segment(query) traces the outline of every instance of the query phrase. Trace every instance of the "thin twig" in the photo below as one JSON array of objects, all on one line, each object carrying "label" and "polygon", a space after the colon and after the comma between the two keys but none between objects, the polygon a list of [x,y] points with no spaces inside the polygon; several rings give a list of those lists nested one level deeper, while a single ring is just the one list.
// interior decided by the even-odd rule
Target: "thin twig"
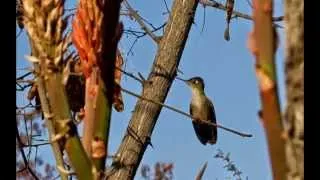
[{"label": "thin twig", "polygon": [[27,72],[27,73],[15,79],[17,80],[21,80],[28,76],[32,74],[32,72]]},{"label": "thin twig", "polygon": [[251,0],[246,0],[248,4],[252,9],[253,7],[253,6],[251,2],[249,1]]},{"label": "thin twig", "polygon": [[133,51],[132,50],[134,46],[137,42],[139,38],[136,38],[132,44],[128,52],[127,51],[127,56],[131,53],[133,56]]},{"label": "thin twig", "polygon": [[142,80],[134,75],[134,74],[121,69],[122,68],[116,67],[115,68],[120,71],[124,74],[139,82],[142,84],[144,83],[143,80]]},{"label": "thin twig", "polygon": [[28,170],[31,175],[32,175],[34,179],[39,180],[39,179],[30,167],[24,151],[22,147],[23,147],[23,143],[20,137],[18,128],[16,125],[16,137],[18,142],[18,146],[24,162],[25,166]]},{"label": "thin twig", "polygon": [[32,84],[36,81],[32,80],[27,80],[19,79],[21,80],[17,79],[16,82],[19,83],[25,83]]},{"label": "thin twig", "polygon": [[44,143],[32,144],[28,145],[24,144],[21,146],[24,148],[32,147],[36,147],[48,145],[51,145],[51,143],[47,142],[49,143]]},{"label": "thin twig", "polygon": [[123,2],[130,13],[131,16],[136,19],[136,20],[144,31],[157,43],[159,43],[159,37],[158,37],[153,33],[151,29],[149,29],[143,21],[143,19],[130,5],[126,0],[123,1],[125,2]]},{"label": "thin twig", "polygon": [[35,170],[37,166],[37,159],[38,151],[38,147],[36,147],[35,156],[34,163],[35,161]]},{"label": "thin twig", "polygon": [[[194,119],[191,115],[171,106],[155,101],[141,96],[137,94],[125,89],[121,87],[121,90],[126,93],[130,95],[134,96],[143,100],[156,104],[171,110],[183,115],[192,119],[192,120]],[[199,121],[202,123],[217,127],[218,128],[220,128],[232,133],[236,134],[243,137],[252,137],[252,135],[250,134],[243,133],[236,130],[231,129],[218,124],[207,121]]]},{"label": "thin twig", "polygon": [[202,34],[203,32],[205,27],[206,17],[206,7],[207,6],[203,5],[203,21],[201,31]]},{"label": "thin twig", "polygon": [[170,11],[167,4],[166,0],[163,0],[164,3],[167,11],[166,13],[170,14]]},{"label": "thin twig", "polygon": [[[141,31],[129,30],[125,30],[124,33],[130,34],[135,36],[136,37],[129,50],[127,53],[127,57],[130,53],[133,55],[133,51],[132,51],[135,44],[138,42],[139,38],[141,38],[147,35],[147,34],[144,30],[143,32]],[[156,28],[151,31],[153,33],[161,29],[163,29],[163,28],[166,24],[167,23],[163,23],[162,25]],[[159,39],[160,39],[160,37],[156,37]],[[140,34],[142,35],[137,35]]]},{"label": "thin twig", "polygon": [[[129,30],[124,30],[124,33],[135,36],[137,38],[141,38],[147,35],[148,34],[144,31],[140,31],[128,29]],[[166,24],[167,23],[164,23],[158,27],[155,27],[151,32],[153,33],[163,28]]]},{"label": "thin twig", "polygon": [[20,88],[15,90],[18,91],[23,91],[28,87],[32,86],[32,84],[28,84],[23,86],[17,83],[15,84]]},{"label": "thin twig", "polygon": [[24,67],[26,68],[16,68],[17,71],[27,71],[34,72],[33,68],[29,67]]},{"label": "thin twig", "polygon": [[127,31],[125,28],[124,33],[126,33],[127,34],[136,36],[136,37],[141,35],[145,35],[146,33],[144,31],[140,31],[128,29]]},{"label": "thin twig", "polygon": [[68,12],[69,11],[74,11],[78,8],[65,8],[67,9],[63,9]]},{"label": "thin twig", "polygon": [[[224,5],[214,0],[200,0],[200,2],[201,4],[216,8],[221,10],[226,11],[227,9]],[[240,17],[244,19],[251,20],[253,20],[252,16],[237,11],[233,11],[233,15],[235,15],[235,17]],[[274,22],[281,21],[285,18],[282,16],[278,16],[280,17],[273,17],[273,20]]]},{"label": "thin twig", "polygon": [[[151,29],[155,29],[156,27],[149,21],[145,18],[141,16],[140,16],[142,20],[150,26],[153,28]],[[137,12],[137,11],[136,10],[136,12]]]},{"label": "thin twig", "polygon": [[20,36],[23,31],[23,29],[20,29],[17,35],[16,34],[16,39]]}]

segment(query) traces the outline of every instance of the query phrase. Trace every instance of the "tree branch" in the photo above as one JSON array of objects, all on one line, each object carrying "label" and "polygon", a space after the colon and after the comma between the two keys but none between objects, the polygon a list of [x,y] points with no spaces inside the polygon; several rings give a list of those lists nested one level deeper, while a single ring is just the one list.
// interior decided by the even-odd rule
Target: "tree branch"
[{"label": "tree branch", "polygon": [[141,79],[135,76],[133,73],[129,72],[126,71],[120,68],[116,67],[115,68],[120,71],[125,75],[128,76],[142,84],[145,82]]},{"label": "tree branch", "polygon": [[[128,94],[136,97],[149,102],[156,104],[171,110],[183,115],[191,119],[192,121],[194,118],[192,116],[187,113],[180,110],[174,107],[167,105],[163,103],[158,102],[151,99],[148,99],[132,92],[123,88],[121,88],[122,91]],[[208,125],[217,127],[240,136],[243,137],[253,137],[251,136],[253,135],[244,133],[228,128],[223,126],[219,124],[213,123],[209,121],[200,121],[200,123],[203,123]]]},{"label": "tree branch", "polygon": [[[227,11],[227,7],[226,7],[222,4],[214,0],[200,0],[200,2],[199,3],[204,5],[207,6],[213,7],[224,11]],[[233,15],[236,17],[238,17],[249,20],[253,20],[252,16],[237,11],[233,11]],[[273,20],[274,22],[281,21],[285,18],[282,16],[278,16],[280,17],[273,17]]]},{"label": "tree branch", "polygon": [[[146,83],[143,87],[142,97],[154,100],[158,102],[164,102],[173,80],[176,75],[178,66],[194,17],[198,1],[190,0],[179,1],[181,0],[174,0],[171,15],[165,29],[165,33],[160,42],[157,54],[150,74],[147,80],[152,83]],[[116,154],[119,158],[115,158],[112,164],[113,173],[110,173],[108,179],[133,179],[135,175],[143,155],[150,141],[150,137],[158,118],[162,108],[162,106],[146,101],[139,99],[137,103],[132,117],[129,124],[130,129],[139,137],[139,141],[135,138],[131,136],[125,136]]]},{"label": "tree branch", "polygon": [[160,40],[160,37],[156,36],[151,29],[150,30],[144,22],[143,22],[142,18],[130,5],[126,0],[124,0],[124,4],[128,10],[131,17],[132,16],[135,20],[136,18],[136,20],[144,31],[158,44]]},{"label": "tree branch", "polygon": [[[176,112],[185,116],[189,118],[191,118],[192,121],[193,119],[193,117],[187,113],[180,110],[176,108],[165,104],[160,102],[155,101],[151,99],[148,99],[130,91],[121,87],[121,90],[126,93],[133,96],[146,101],[159,105]],[[207,121],[201,121],[202,123],[217,127],[240,136],[243,137],[253,137],[251,136],[253,135],[244,133],[231,129],[218,124]],[[120,68],[115,68],[117,69],[126,75],[137,81],[143,85],[143,84],[147,81],[142,78],[140,78],[136,77],[133,73],[127,72],[123,70]]]},{"label": "tree branch", "polygon": [[24,162],[25,166],[25,167],[30,173],[33,177],[34,179],[39,180],[39,179],[30,167],[28,162],[27,158],[23,149],[23,145],[24,145],[20,137],[18,128],[16,125],[16,137],[18,142],[18,146]]}]

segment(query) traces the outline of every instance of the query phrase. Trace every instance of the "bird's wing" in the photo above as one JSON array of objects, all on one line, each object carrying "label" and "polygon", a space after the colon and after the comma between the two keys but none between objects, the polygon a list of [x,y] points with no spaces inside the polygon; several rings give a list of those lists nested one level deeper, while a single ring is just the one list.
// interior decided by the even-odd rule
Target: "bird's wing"
[{"label": "bird's wing", "polygon": [[211,112],[209,115],[209,120],[210,118],[211,122],[216,123],[216,119],[215,110],[214,106],[211,100],[207,98],[208,103],[209,101],[208,105],[209,103],[209,108]]},{"label": "bird's wing", "polygon": [[[208,102],[211,114],[210,112],[209,117],[209,118],[211,121],[211,122],[216,124],[216,118],[214,106],[211,100],[209,99],[207,99],[209,103]],[[215,144],[217,140],[217,127],[215,126],[211,126],[211,132],[212,134],[210,140],[208,142],[211,144]]]},{"label": "bird's wing", "polygon": [[[192,123],[196,134],[198,139],[199,139],[200,142],[204,145],[206,145],[207,141],[207,139],[206,139],[204,135],[203,137],[203,132],[200,130],[203,129],[202,124],[199,124],[193,121]],[[194,115],[192,110],[195,108],[193,104],[190,104],[190,106],[189,111],[191,116],[193,116]]]}]

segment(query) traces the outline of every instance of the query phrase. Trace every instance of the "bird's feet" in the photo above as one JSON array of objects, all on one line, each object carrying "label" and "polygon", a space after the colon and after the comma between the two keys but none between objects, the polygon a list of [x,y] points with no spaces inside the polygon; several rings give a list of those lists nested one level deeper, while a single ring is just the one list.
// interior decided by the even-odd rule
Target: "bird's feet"
[{"label": "bird's feet", "polygon": [[201,123],[201,119],[197,118],[193,118],[193,122],[197,123]]}]

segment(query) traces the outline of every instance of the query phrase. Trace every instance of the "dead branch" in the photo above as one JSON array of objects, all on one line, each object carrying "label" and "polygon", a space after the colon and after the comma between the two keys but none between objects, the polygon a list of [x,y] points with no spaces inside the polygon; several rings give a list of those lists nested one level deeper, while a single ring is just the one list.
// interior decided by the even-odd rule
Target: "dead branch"
[{"label": "dead branch", "polygon": [[137,13],[138,12],[134,10],[126,0],[124,0],[124,4],[128,10],[130,15],[136,20],[144,31],[158,44],[160,40],[160,37],[158,37],[153,33],[151,29],[150,30],[144,22],[143,23],[142,17]]},{"label": "dead branch", "polygon": [[[220,3],[214,0],[200,0],[200,2],[199,3],[204,5],[205,6],[209,6],[220,10],[227,11],[227,7]],[[251,16],[247,14],[236,11],[233,11],[233,13],[231,13],[235,16],[233,17],[238,17],[249,20],[253,20],[252,16]],[[280,17],[273,17],[273,20],[274,22],[283,21],[284,17],[282,16],[278,16]]]}]

